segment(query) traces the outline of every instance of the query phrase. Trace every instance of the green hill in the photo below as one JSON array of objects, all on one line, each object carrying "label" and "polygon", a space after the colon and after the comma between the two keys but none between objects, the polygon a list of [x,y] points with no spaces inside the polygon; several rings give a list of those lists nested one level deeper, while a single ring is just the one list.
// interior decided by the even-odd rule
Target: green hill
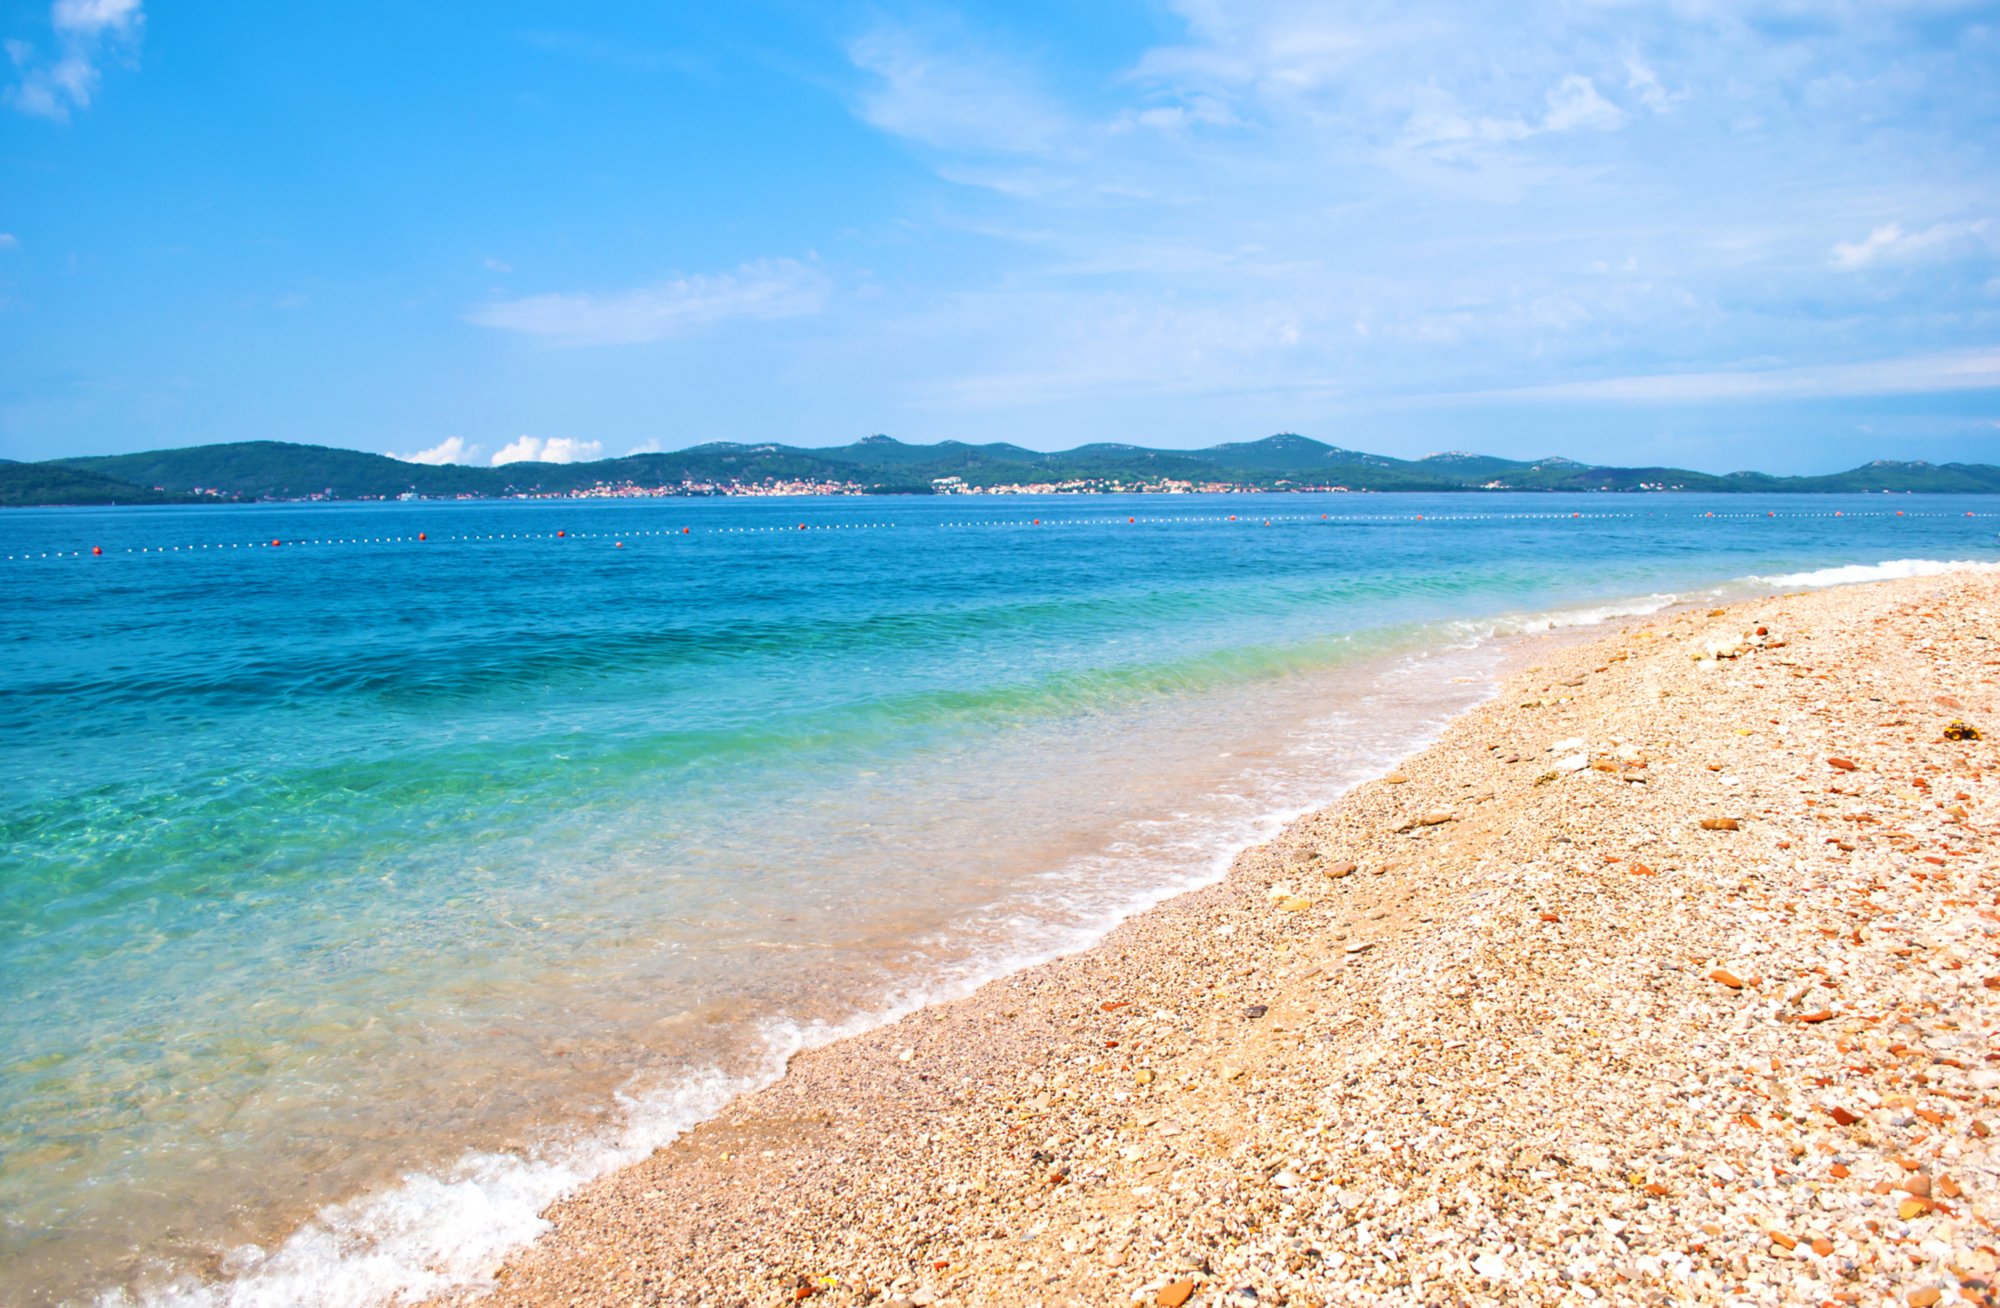
[{"label": "green hill", "polygon": [[197,498],[179,493],[158,491],[92,472],[43,463],[0,462],[0,507],[183,503]]},{"label": "green hill", "polygon": [[1881,461],[1825,476],[1783,477],[1749,471],[1720,475],[1663,467],[1593,466],[1558,456],[1525,461],[1454,451],[1408,460],[1337,447],[1292,432],[1196,450],[1169,450],[1122,443],[1095,443],[1046,454],[1008,443],[911,445],[882,435],[824,449],[721,441],[680,450],[569,464],[517,463],[498,467],[416,464],[373,453],[267,440],[29,463],[0,463],[0,504],[162,503],[198,499],[270,500],[423,497],[497,497],[623,487],[703,490],[786,481],[833,483],[879,493],[929,493],[940,479],[955,478],[972,488],[1071,482],[1094,488],[1156,484],[1166,480],[1278,490],[1328,484],[1366,491],[1471,491],[1493,489],[1565,491],[1860,492],[1899,491],[2000,493],[2000,469],[1990,465]]}]

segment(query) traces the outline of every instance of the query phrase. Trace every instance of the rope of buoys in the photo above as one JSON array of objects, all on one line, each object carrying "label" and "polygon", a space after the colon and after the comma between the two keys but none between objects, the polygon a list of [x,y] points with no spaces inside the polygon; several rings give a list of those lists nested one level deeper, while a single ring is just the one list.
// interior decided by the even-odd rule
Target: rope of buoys
[{"label": "rope of buoys", "polygon": [[[1659,513],[1608,512],[1587,514],[1573,511],[1563,513],[1398,514],[1275,514],[1250,520],[1268,527],[1283,523],[1391,524],[1396,522],[1469,523],[1590,519],[1604,521],[1659,517]],[[210,542],[122,547],[125,554],[171,553],[256,548],[425,543],[431,539],[427,530],[407,536],[273,538],[256,542]],[[1883,519],[2000,517],[2000,512],[1972,510],[1835,510],[1699,512],[1700,520],[1857,517]],[[1116,517],[1080,516],[1067,519],[952,519],[928,524],[935,529],[1100,527],[1120,523]],[[898,522],[797,522],[791,526],[715,526],[703,530],[719,534],[766,534],[779,531],[894,529]],[[552,532],[470,533],[440,537],[445,542],[526,541],[554,539],[610,539],[610,533],[570,532],[564,528]],[[1240,515],[1197,515],[1125,516],[1123,524],[1224,524],[1244,521]],[[85,548],[0,555],[9,561],[106,556],[106,546],[97,545]],[[613,549],[622,549],[632,537],[693,536],[692,525],[627,533],[611,541]]]}]

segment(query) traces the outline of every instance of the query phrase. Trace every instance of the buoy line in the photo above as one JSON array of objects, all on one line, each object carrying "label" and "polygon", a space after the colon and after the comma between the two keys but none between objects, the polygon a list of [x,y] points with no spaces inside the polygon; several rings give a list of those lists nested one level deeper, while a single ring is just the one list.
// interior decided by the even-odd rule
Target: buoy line
[{"label": "buoy line", "polygon": [[[896,530],[901,524],[891,521],[775,525],[688,526],[620,532],[572,532],[563,527],[550,532],[473,532],[432,536],[429,532],[384,536],[270,538],[266,540],[83,548],[6,554],[5,561],[88,558],[110,555],[161,555],[215,551],[373,545],[459,544],[519,541],[610,541],[613,549],[623,549],[627,540],[701,536],[767,535],[808,531]],[[1280,523],[1349,524],[1477,523],[1543,521],[1623,521],[1668,516],[1654,513],[1576,512],[1408,514],[1134,515],[1097,517],[956,519],[928,524],[938,530],[1016,529],[1157,525],[1235,525],[1269,527]],[[1699,521],[1762,521],[1780,519],[1996,518],[2000,512],[1925,510],[1705,511],[1690,515]]]}]

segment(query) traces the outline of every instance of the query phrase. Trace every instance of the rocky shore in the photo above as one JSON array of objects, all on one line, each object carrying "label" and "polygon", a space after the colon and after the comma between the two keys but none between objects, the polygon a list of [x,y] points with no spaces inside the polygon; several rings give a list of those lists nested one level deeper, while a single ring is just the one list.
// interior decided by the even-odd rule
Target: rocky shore
[{"label": "rocky shore", "polygon": [[651,1157],[554,1207],[551,1232],[504,1267],[482,1303],[522,1304],[1284,1305],[1519,1302],[1992,1303],[2000,1254],[2000,878],[1991,835],[2000,811],[2000,578],[1963,574],[1806,594],[1660,617],[1587,644],[1531,648],[1534,665],[1396,772],[1240,856],[1227,880],[1129,921],[1103,944],[794,1060],[786,1077]]}]

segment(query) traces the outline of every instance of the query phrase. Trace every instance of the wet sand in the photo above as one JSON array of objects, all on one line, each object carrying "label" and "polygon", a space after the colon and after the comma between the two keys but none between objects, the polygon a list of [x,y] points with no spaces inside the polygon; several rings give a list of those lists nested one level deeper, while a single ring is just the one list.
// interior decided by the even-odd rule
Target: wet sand
[{"label": "wet sand", "polygon": [[[1593,642],[1530,642],[1532,665],[1395,772],[1240,855],[1226,880],[1130,919],[1102,944],[793,1060],[785,1077],[650,1157],[553,1207],[550,1230],[465,1301],[507,1304],[1284,1304],[1542,1302],[1991,1303],[2000,1215],[2000,899],[1991,835],[2000,752],[2000,580],[1959,574],[1782,597],[1644,620]],[[1955,719],[1983,730],[1983,740],[1948,739]]]}]

